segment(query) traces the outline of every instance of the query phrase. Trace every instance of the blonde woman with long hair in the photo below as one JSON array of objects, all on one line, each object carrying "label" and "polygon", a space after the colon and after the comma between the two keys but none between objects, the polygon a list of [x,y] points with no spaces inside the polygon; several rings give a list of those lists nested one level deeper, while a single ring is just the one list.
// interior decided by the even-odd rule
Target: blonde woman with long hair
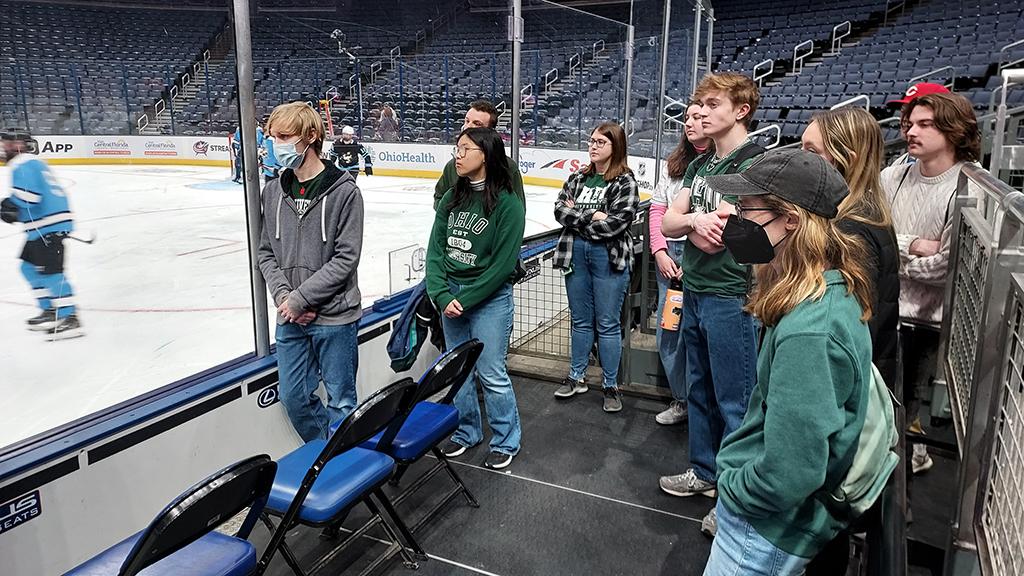
[{"label": "blonde woman with long hair", "polygon": [[[873,278],[873,315],[869,325],[873,347],[872,360],[890,387],[895,387],[898,374],[898,341],[900,284],[899,275],[899,252],[890,209],[880,179],[884,158],[884,140],[876,120],[862,107],[845,107],[816,114],[802,136],[802,148],[822,157],[841,173],[849,185],[850,193],[840,205],[837,220],[841,231],[860,237],[868,251],[867,263]],[[827,546],[808,568],[807,576],[845,574],[849,559],[849,536],[844,532]]]},{"label": "blonde woman with long hair", "polygon": [[738,196],[737,214],[730,215],[721,239],[737,263],[755,264],[756,285],[747,308],[766,327],[757,364],[757,379],[742,425],[725,439],[718,456],[717,532],[704,575],[744,574],[800,575],[822,548],[849,524],[829,513],[816,494],[833,489],[847,473],[843,456],[855,448],[864,423],[871,372],[871,343],[867,322],[872,316],[872,288],[860,240],[841,231],[835,219],[849,189],[843,177],[821,157],[798,149],[770,152],[743,173],[708,177],[708,185],[719,194]]},{"label": "blonde woman with long hair", "polygon": [[854,107],[846,107],[816,114],[802,136],[802,148],[820,156],[836,168],[848,183],[851,192],[839,207],[837,221],[841,230],[862,238],[868,251],[868,265],[873,274],[874,297],[874,313],[870,326],[874,350],[873,361],[888,384],[893,387],[896,383],[898,350],[897,337],[899,314],[899,252],[893,227],[890,207],[879,178],[884,159],[884,141],[877,122],[865,109]]}]

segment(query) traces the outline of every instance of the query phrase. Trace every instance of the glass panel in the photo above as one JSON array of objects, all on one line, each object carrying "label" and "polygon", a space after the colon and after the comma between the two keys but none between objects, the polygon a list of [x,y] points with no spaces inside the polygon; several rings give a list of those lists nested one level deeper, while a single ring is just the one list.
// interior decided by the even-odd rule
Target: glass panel
[{"label": "glass panel", "polygon": [[5,343],[0,358],[4,371],[0,386],[8,411],[0,428],[0,447],[10,445],[254,351],[244,196],[242,187],[232,181],[229,134],[237,123],[228,12],[26,3],[5,3],[0,48],[6,56],[0,71],[0,124],[30,130],[39,145],[41,162],[17,160],[0,169],[0,180],[21,189],[3,187],[0,196],[14,196],[19,224],[0,226],[0,339]]}]

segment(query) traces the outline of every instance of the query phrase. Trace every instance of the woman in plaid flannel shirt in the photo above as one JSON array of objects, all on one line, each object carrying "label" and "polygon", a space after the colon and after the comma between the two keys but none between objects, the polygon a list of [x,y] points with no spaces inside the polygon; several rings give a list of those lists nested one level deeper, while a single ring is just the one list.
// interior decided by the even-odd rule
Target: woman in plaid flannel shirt
[{"label": "woman in plaid flannel shirt", "polygon": [[622,335],[620,314],[629,281],[633,250],[633,239],[630,232],[639,204],[638,187],[632,171],[627,164],[626,134],[616,122],[604,122],[594,130],[589,141],[590,165],[569,177],[555,202],[554,216],[564,227],[555,253],[554,266],[563,270],[571,315],[571,357],[569,374],[555,394],[556,398],[569,398],[587,390],[584,378],[596,332],[603,375],[604,407],[605,412],[617,412],[623,407],[617,385]]}]

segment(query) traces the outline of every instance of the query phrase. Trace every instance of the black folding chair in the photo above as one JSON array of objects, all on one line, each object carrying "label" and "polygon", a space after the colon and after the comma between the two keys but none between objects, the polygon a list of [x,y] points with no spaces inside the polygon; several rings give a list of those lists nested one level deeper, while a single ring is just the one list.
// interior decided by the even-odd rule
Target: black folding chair
[{"label": "black folding chair", "polygon": [[[180,495],[161,512],[146,529],[126,539],[72,570],[65,576],[133,576],[146,569],[146,576],[166,575],[171,576],[196,575],[247,576],[257,573],[256,550],[247,539],[267,500],[277,467],[267,454],[243,460],[208,477]],[[212,530],[247,507],[249,511],[235,536],[229,536]]]},{"label": "black folding chair", "polygon": [[[458,412],[452,404],[455,395],[473,372],[476,362],[485,346],[475,338],[458,346],[442,356],[423,374],[418,384],[412,410],[404,421],[392,423],[386,430],[363,443],[363,447],[370,448],[389,454],[398,464],[398,471],[390,483],[396,486],[408,468],[428,453],[434,454],[438,461],[433,467],[417,478],[392,500],[396,506],[408,498],[440,471],[444,469],[455,484],[454,488],[414,524],[409,528],[414,533],[460,494],[464,495],[469,505],[476,508],[479,504],[437,445],[443,441],[457,430],[459,418]],[[428,399],[449,387],[448,393],[438,402],[432,402]]]},{"label": "black folding chair", "polygon": [[[390,540],[389,548],[360,574],[368,574],[399,552],[408,568],[418,568],[417,559],[426,560],[426,555],[413,538],[411,533],[395,512],[391,502],[380,488],[394,475],[396,464],[392,457],[384,453],[358,446],[393,422],[403,422],[411,407],[417,385],[408,377],[379,391],[365,400],[344,420],[328,440],[313,440],[278,460],[278,470],[266,506],[266,512],[281,517],[276,528],[266,513],[263,520],[274,533],[259,563],[260,573],[265,570],[279,548],[284,559],[298,576],[306,575],[285,541],[286,532],[297,525],[328,527],[339,524],[353,507],[361,502],[366,505],[375,520],[381,523]],[[312,574],[323,567],[341,551],[366,533],[375,522],[355,531],[310,567],[308,574]]]}]

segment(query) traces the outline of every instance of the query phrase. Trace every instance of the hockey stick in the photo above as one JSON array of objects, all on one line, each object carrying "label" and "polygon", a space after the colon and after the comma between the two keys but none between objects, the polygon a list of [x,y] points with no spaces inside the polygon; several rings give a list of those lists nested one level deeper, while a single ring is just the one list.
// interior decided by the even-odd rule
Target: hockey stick
[{"label": "hockey stick", "polygon": [[97,237],[94,231],[88,231],[86,237],[81,237],[69,234],[65,237],[82,243],[91,245],[96,241]]}]

